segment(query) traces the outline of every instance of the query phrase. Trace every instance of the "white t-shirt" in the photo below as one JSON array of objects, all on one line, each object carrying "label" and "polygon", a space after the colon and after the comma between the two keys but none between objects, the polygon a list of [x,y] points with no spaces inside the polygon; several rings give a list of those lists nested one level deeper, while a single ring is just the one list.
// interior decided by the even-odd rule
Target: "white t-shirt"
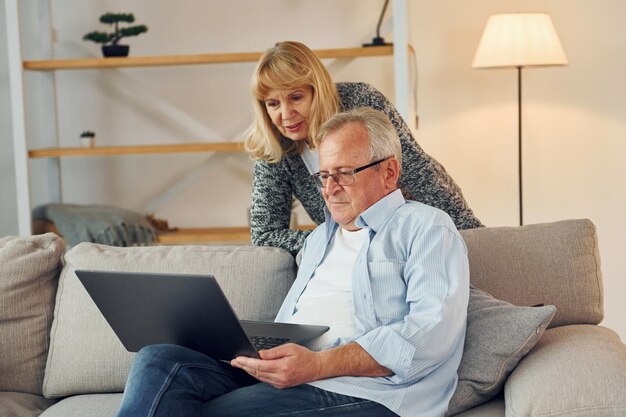
[{"label": "white t-shirt", "polygon": [[316,173],[320,170],[318,150],[312,150],[308,147],[305,147],[301,155],[301,157],[307,169],[311,175]]},{"label": "white t-shirt", "polygon": [[356,336],[359,332],[356,326],[353,314],[352,291],[352,271],[359,251],[363,245],[367,241],[369,229],[362,229],[351,232],[339,227],[328,247],[328,251],[304,290],[296,305],[296,311],[288,321],[293,323],[325,325],[330,326],[330,330],[307,345],[313,350],[320,350],[325,347],[335,344],[339,338],[347,338]]}]

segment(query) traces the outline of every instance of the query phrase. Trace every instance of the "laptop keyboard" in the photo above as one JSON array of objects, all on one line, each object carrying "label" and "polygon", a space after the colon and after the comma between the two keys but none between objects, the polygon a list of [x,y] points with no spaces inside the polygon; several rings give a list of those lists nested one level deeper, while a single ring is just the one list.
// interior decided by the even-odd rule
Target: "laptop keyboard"
[{"label": "laptop keyboard", "polygon": [[278,337],[258,336],[249,336],[252,343],[257,350],[264,349],[270,349],[286,342],[290,339],[286,338]]}]

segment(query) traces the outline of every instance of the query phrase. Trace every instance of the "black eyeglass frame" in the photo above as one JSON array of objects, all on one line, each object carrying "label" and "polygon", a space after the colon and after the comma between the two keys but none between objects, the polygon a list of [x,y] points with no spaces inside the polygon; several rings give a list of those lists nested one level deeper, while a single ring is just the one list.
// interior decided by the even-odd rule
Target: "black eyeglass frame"
[{"label": "black eyeglass frame", "polygon": [[[382,159],[372,162],[368,164],[351,170],[345,171],[340,171],[332,174],[330,173],[324,173],[318,172],[311,175],[317,186],[322,189],[325,188],[328,179],[332,178],[335,183],[342,186],[350,185],[354,183],[355,181],[354,175],[357,173],[367,169],[383,162],[390,158],[389,156]],[[345,184],[340,184],[338,175],[346,175],[346,174],[350,175],[352,179],[351,183]],[[321,176],[323,175],[327,176],[324,178]]]}]

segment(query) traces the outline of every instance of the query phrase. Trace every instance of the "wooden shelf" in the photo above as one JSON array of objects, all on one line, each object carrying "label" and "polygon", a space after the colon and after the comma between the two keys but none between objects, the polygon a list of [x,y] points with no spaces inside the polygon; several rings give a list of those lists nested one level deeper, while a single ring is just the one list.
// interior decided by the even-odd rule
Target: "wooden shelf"
[{"label": "wooden shelf", "polygon": [[[264,52],[245,52],[243,53],[222,53],[187,55],[159,56],[145,56],[106,58],[94,58],[51,60],[29,60],[23,62],[23,69],[28,70],[45,71],[79,69],[135,67],[167,66],[178,65],[190,65],[245,62],[257,62]],[[349,58],[362,57],[385,56],[393,55],[393,45],[382,46],[315,50],[315,54],[321,59],[334,58]]]},{"label": "wooden shelf", "polygon": [[31,158],[49,158],[79,156],[98,156],[156,154],[161,153],[188,153],[211,152],[225,152],[236,153],[244,151],[242,142],[214,142],[212,143],[202,143],[154,145],[122,146],[99,147],[87,148],[51,148],[30,150],[27,155]]},{"label": "wooden shelf", "polygon": [[157,242],[161,244],[175,244],[198,243],[223,242],[249,242],[250,238],[249,227],[225,227],[223,228],[183,228],[168,232],[160,232],[157,236]]},{"label": "wooden shelf", "polygon": [[[157,243],[167,245],[197,243],[228,242],[250,243],[250,233],[248,227],[224,227],[222,228],[180,228],[170,232],[161,232],[157,234]],[[299,225],[297,229],[304,230],[313,230],[317,225]]]}]

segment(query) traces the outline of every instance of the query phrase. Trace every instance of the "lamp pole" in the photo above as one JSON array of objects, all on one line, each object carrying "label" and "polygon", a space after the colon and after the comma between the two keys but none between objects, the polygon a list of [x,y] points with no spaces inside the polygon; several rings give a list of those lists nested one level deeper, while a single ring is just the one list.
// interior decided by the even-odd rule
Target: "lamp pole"
[{"label": "lamp pole", "polygon": [[522,13],[507,13],[491,15],[487,22],[472,64],[472,68],[516,68],[518,79],[518,177],[519,199],[519,224],[523,226],[523,184],[522,161],[522,67],[566,66],[568,62],[549,15],[545,13]]},{"label": "lamp pole", "polygon": [[517,65],[518,83],[518,174],[519,202],[519,220],[520,226],[523,225],[523,197],[522,174],[522,67]]}]

